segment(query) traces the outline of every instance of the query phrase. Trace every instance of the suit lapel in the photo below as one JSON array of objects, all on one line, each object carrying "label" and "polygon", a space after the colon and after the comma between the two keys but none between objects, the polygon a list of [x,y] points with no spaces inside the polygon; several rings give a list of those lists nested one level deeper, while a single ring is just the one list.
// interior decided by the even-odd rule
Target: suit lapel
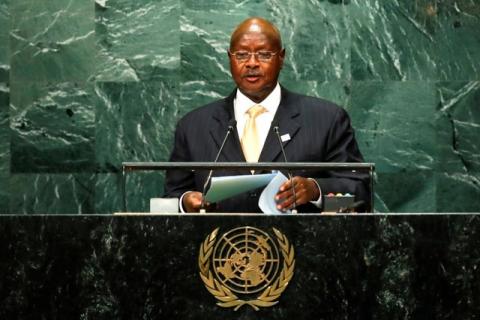
[{"label": "suit lapel", "polygon": [[[281,101],[273,120],[263,148],[259,158],[259,162],[274,162],[281,153],[281,149],[276,135],[273,131],[273,125],[278,123],[280,136],[288,134],[291,139],[283,142],[284,149],[292,141],[300,128],[300,124],[297,119],[300,113],[299,109],[291,97],[290,93],[282,87],[282,96]],[[225,99],[223,104],[218,107],[212,115],[213,121],[210,129],[210,133],[218,149],[219,149],[227,131],[229,123],[234,117],[234,111],[233,102],[236,91],[235,89],[232,94]],[[235,127],[232,133],[226,142],[220,159],[224,158],[226,161],[235,162],[246,162],[245,158],[243,154],[238,133]]]},{"label": "suit lapel", "polygon": [[276,123],[279,127],[280,136],[288,134],[291,138],[289,140],[282,142],[284,147],[290,143],[300,128],[297,118],[300,113],[298,106],[292,101],[291,96],[288,91],[282,88],[282,96],[281,101],[273,120],[263,148],[258,162],[274,162],[281,152],[281,150],[277,136],[273,131],[273,127]]},{"label": "suit lapel", "polygon": [[[210,129],[210,133],[217,147],[218,151],[227,132],[229,123],[234,119],[234,114],[233,101],[236,91],[235,89],[232,94],[224,100],[224,104],[220,105],[215,111],[212,116],[213,120],[212,125]],[[242,151],[236,127],[234,128],[226,142],[219,159],[223,158],[230,162],[245,162],[245,158]]]}]

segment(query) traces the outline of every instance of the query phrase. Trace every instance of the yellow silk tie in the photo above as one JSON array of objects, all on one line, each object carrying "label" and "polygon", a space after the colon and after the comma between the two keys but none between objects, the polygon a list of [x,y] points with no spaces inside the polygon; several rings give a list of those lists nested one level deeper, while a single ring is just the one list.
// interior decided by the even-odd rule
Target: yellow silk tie
[{"label": "yellow silk tie", "polygon": [[260,156],[261,148],[258,136],[256,124],[256,117],[267,111],[264,107],[260,105],[255,105],[246,112],[249,116],[246,122],[241,140],[242,149],[247,162],[258,162],[259,156]]}]

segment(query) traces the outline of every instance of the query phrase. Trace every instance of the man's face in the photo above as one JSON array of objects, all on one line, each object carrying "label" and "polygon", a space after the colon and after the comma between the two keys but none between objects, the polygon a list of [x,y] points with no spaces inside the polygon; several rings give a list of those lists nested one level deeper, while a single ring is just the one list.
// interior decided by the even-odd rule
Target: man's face
[{"label": "man's face", "polygon": [[252,100],[256,102],[260,102],[267,97],[270,92],[275,88],[283,62],[285,53],[275,42],[268,38],[268,36],[261,32],[247,32],[242,35],[231,45],[230,52],[234,53],[238,51],[254,52],[265,51],[270,51],[276,54],[268,61],[260,61],[255,55],[251,55],[247,61],[238,61],[233,54],[229,54],[231,72],[233,79],[242,93],[243,93]]}]

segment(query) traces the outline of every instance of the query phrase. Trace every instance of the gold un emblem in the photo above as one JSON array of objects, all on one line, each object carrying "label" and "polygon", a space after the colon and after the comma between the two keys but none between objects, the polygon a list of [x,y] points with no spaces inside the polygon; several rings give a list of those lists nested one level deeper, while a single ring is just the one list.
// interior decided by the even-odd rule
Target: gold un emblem
[{"label": "gold un emblem", "polygon": [[244,305],[248,305],[258,311],[260,307],[270,307],[278,303],[278,299],[288,285],[293,276],[295,267],[294,248],[290,245],[288,239],[279,230],[272,228],[275,235],[275,240],[267,233],[254,227],[246,226],[233,229],[225,233],[217,239],[219,227],[207,236],[201,246],[198,260],[201,278],[208,291],[217,299],[217,305],[226,308],[233,308],[237,310]]}]

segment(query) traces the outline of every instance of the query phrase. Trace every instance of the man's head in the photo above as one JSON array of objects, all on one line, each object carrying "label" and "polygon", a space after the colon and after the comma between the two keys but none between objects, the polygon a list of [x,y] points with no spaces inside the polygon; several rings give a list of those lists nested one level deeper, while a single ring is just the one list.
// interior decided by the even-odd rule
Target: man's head
[{"label": "man's head", "polygon": [[261,18],[249,18],[241,23],[232,34],[230,44],[229,54],[231,74],[239,89],[253,101],[259,102],[266,98],[275,87],[282,67],[285,54],[282,44],[280,33],[276,27],[268,21]]}]

